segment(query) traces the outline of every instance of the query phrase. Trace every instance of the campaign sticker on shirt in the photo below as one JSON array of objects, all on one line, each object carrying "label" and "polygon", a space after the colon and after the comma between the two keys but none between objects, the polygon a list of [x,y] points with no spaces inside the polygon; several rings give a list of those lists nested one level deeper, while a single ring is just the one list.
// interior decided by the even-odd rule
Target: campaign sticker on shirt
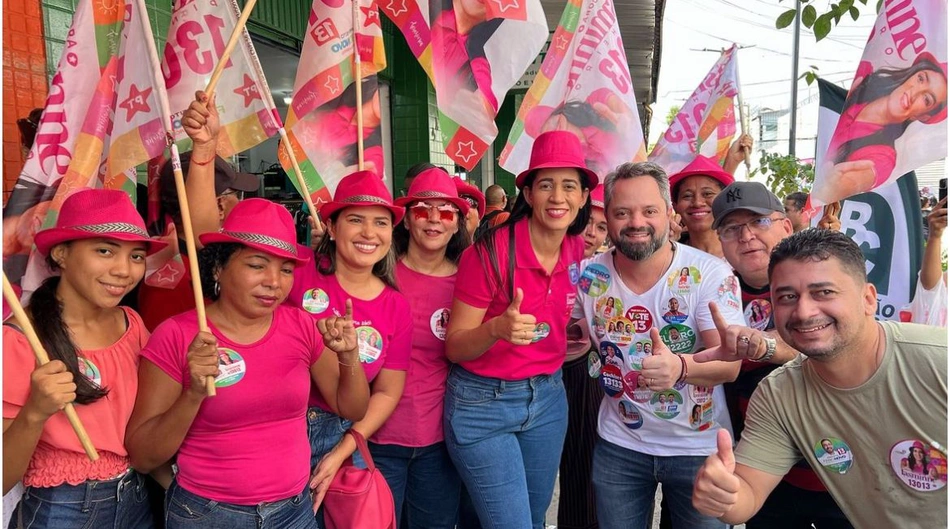
[{"label": "campaign sticker on shirt", "polygon": [[569,278],[572,285],[577,285],[580,279],[579,265],[575,262],[570,265],[568,269],[569,274]]},{"label": "campaign sticker on shirt", "polygon": [[624,400],[618,401],[618,411],[624,425],[631,429],[639,429],[643,424],[643,419],[639,410],[631,403]]},{"label": "campaign sticker on shirt", "polygon": [[710,428],[712,424],[712,419],[713,401],[708,401],[702,404],[694,404],[690,411],[689,420],[689,424],[691,428],[697,431],[704,431]]},{"label": "campaign sticker on shirt", "polygon": [[697,404],[704,404],[712,399],[714,388],[706,386],[700,386],[690,385],[689,390],[689,394],[692,401]]},{"label": "campaign sticker on shirt", "polygon": [[762,331],[769,330],[772,312],[772,307],[770,301],[765,299],[754,299],[746,307],[744,314],[746,320],[751,328]]},{"label": "campaign sticker on shirt", "polygon": [[450,309],[446,308],[438,309],[430,316],[430,328],[433,334],[440,340],[444,341],[445,338],[450,315]]},{"label": "campaign sticker on shirt", "polygon": [[633,323],[633,332],[639,334],[647,333],[653,325],[653,320],[652,315],[649,310],[642,306],[632,306],[626,313],[626,318]]},{"label": "campaign sticker on shirt", "polygon": [[319,314],[325,311],[329,306],[329,298],[327,293],[323,289],[315,288],[305,292],[303,297],[302,306],[308,313],[315,314]]},{"label": "campaign sticker on shirt", "polygon": [[600,376],[600,384],[606,394],[611,397],[618,398],[623,394],[623,382],[620,368],[613,365],[608,365],[604,364],[602,368]]},{"label": "campaign sticker on shirt", "polygon": [[646,403],[651,399],[653,392],[647,386],[646,378],[638,371],[630,371],[625,374],[623,379],[624,383],[624,391],[627,396],[638,403]]},{"label": "campaign sticker on shirt", "polygon": [[379,332],[374,328],[370,326],[359,326],[356,330],[358,340],[360,361],[364,363],[371,363],[377,360],[381,356],[383,345],[383,341]]},{"label": "campaign sticker on shirt", "polygon": [[600,355],[597,352],[592,350],[588,355],[588,370],[590,378],[599,378],[602,366]]},{"label": "campaign sticker on shirt", "polygon": [[667,284],[674,294],[684,295],[689,293],[693,287],[701,283],[701,274],[696,267],[690,266],[673,271],[668,277]]},{"label": "campaign sticker on shirt", "polygon": [[598,297],[606,293],[610,285],[611,280],[611,276],[607,268],[599,264],[589,264],[584,270],[578,282],[578,286],[581,291],[592,297]]},{"label": "campaign sticker on shirt", "polygon": [[632,341],[634,334],[634,330],[632,322],[625,318],[622,317],[618,318],[614,318],[608,322],[606,331],[609,339],[626,347]]},{"label": "campaign sticker on shirt", "polygon": [[917,491],[926,492],[938,491],[947,485],[947,457],[933,446],[929,446],[920,440],[912,439],[897,442],[891,449],[889,460],[892,468],[899,479],[907,486]]},{"label": "campaign sticker on shirt", "polygon": [[241,355],[232,349],[219,347],[217,351],[219,374],[215,379],[215,386],[220,388],[231,386],[242,380],[246,373],[247,367],[245,361]]},{"label": "campaign sticker on shirt", "polygon": [[623,315],[623,305],[621,300],[612,296],[598,298],[595,303],[595,314],[607,320],[620,317]]},{"label": "campaign sticker on shirt", "polygon": [[831,437],[821,439],[814,445],[813,449],[815,457],[822,466],[840,474],[844,474],[851,468],[853,461],[853,454],[850,448],[845,442],[838,438]]},{"label": "campaign sticker on shirt", "polygon": [[567,293],[566,297],[565,310],[565,315],[569,320],[573,310],[576,300],[577,295],[575,290],[571,292]]},{"label": "campaign sticker on shirt", "polygon": [[688,311],[689,309],[684,299],[676,297],[670,297],[667,302],[668,310],[663,313],[661,317],[667,324],[681,324],[688,319]]},{"label": "campaign sticker on shirt", "polygon": [[640,340],[631,345],[630,349],[628,351],[629,357],[628,359],[630,368],[636,370],[642,369],[642,360],[652,354],[652,341],[648,339],[646,340]]},{"label": "campaign sticker on shirt", "polygon": [[655,416],[662,419],[674,419],[681,411],[683,404],[683,400],[682,395],[678,391],[670,389],[654,393],[653,397],[649,400]]},{"label": "campaign sticker on shirt", "polygon": [[79,357],[78,367],[81,374],[98,386],[102,385],[101,373],[98,367],[94,363],[87,359],[82,357]]},{"label": "campaign sticker on shirt", "polygon": [[696,333],[689,327],[678,324],[671,324],[660,329],[659,333],[663,342],[665,343],[672,353],[687,353],[691,352],[696,341]]},{"label": "campaign sticker on shirt", "polygon": [[735,276],[730,275],[725,277],[717,289],[718,301],[720,305],[736,309],[740,309],[741,305],[739,284]]},{"label": "campaign sticker on shirt", "polygon": [[536,324],[534,338],[532,339],[532,343],[538,342],[545,338],[549,335],[551,329],[549,324],[544,322]]},{"label": "campaign sticker on shirt", "polygon": [[614,366],[622,370],[623,362],[623,356],[619,347],[615,344],[608,341],[605,341],[600,344],[601,359],[603,366]]}]

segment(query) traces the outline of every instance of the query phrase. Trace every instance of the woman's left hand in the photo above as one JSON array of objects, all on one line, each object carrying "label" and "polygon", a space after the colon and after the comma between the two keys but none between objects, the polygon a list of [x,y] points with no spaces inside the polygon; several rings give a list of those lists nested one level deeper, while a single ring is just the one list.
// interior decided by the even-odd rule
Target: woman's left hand
[{"label": "woman's left hand", "polygon": [[347,458],[352,456],[352,453],[346,455],[341,447],[342,439],[341,443],[328,453],[322,457],[314,471],[309,484],[313,501],[313,512],[316,513],[321,505],[331,482],[340,468]]}]

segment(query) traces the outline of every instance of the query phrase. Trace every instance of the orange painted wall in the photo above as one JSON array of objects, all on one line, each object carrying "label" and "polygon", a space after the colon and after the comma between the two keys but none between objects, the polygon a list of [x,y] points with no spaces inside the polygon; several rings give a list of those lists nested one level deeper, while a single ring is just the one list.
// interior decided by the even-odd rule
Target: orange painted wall
[{"label": "orange painted wall", "polygon": [[5,203],[16,181],[24,162],[20,147],[20,136],[16,123],[17,119],[26,117],[33,108],[44,106],[48,88],[46,69],[46,48],[43,36],[43,25],[41,7],[41,0],[3,0],[3,31],[2,54],[3,83],[2,87],[3,111],[3,179],[2,190]]}]

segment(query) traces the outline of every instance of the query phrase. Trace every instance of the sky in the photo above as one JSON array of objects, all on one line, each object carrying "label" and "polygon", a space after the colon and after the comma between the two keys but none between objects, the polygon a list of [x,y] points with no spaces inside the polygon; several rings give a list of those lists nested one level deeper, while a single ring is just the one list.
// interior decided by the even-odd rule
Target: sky
[{"label": "sky", "polygon": [[[739,77],[744,103],[750,107],[750,120],[758,108],[784,109],[790,107],[791,93],[793,31],[791,26],[782,30],[775,29],[775,17],[794,6],[792,0],[667,0],[663,23],[662,53],[656,103],[652,105],[653,115],[650,127],[650,142],[654,142],[668,128],[665,119],[670,108],[683,102],[698,85],[718,58],[717,53],[702,49],[718,50],[735,43],[742,47],[751,46],[738,52]],[[829,36],[817,43],[811,30],[801,26],[799,75],[814,65],[821,77],[849,88],[870,31],[876,18],[873,1],[869,1],[869,6],[863,6],[861,17],[856,21],[844,17],[840,25],[833,28]],[[817,83],[809,87],[801,78],[798,88],[800,102],[817,90]],[[831,0],[813,0],[820,13],[826,9]]]}]

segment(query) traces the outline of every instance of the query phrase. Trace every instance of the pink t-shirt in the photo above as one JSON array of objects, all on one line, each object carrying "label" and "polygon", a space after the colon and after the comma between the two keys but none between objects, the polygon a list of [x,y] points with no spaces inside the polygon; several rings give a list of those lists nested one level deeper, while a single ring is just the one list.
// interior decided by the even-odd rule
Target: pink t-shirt
[{"label": "pink t-shirt", "polygon": [[[515,287],[523,289],[524,299],[521,305],[521,313],[535,315],[537,322],[535,343],[522,346],[499,340],[476,360],[460,363],[464,368],[478,375],[506,380],[522,380],[533,376],[553,374],[563,365],[567,346],[566,329],[576,296],[576,285],[580,277],[579,264],[583,258],[584,240],[579,236],[567,236],[562,243],[560,256],[551,274],[543,269],[530,243],[527,219],[515,223],[515,243],[516,264],[514,272]],[[458,277],[465,278],[456,282],[455,297],[465,303],[474,307],[487,309],[483,322],[503,313],[510,304],[507,274],[508,264],[509,229],[500,229],[493,234],[498,266],[501,273],[501,284],[497,283],[494,273],[481,245],[472,246],[464,252],[459,265]]]},{"label": "pink t-shirt", "polygon": [[[882,131],[884,127],[880,125],[857,120],[857,115],[868,105],[865,103],[858,103],[849,107],[842,113],[836,130],[847,130],[849,134],[833,137],[828,152],[831,157],[836,156],[838,149],[847,142],[855,139],[875,135]],[[872,144],[860,148],[849,153],[844,161],[869,160],[873,162],[875,173],[875,181],[874,186],[878,186],[884,183],[893,171],[896,164],[896,152],[893,146]]]},{"label": "pink t-shirt", "polygon": [[[77,485],[88,480],[103,480],[112,478],[129,468],[129,459],[124,444],[126,430],[134,405],[138,384],[137,371],[140,351],[148,339],[148,333],[138,313],[123,306],[129,327],[119,340],[109,347],[93,350],[81,350],[79,357],[80,371],[95,382],[110,390],[107,396],[87,405],[76,404],[75,409],[100,457],[98,461],[89,461],[64,413],[56,413],[48,419],[23,478],[25,486],[52,487],[66,483]],[[36,368],[35,357],[24,334],[10,326],[3,326],[3,419],[14,419],[28,400],[31,383],[30,375]]]},{"label": "pink t-shirt", "polygon": [[434,277],[411,270],[400,261],[396,269],[398,284],[408,300],[412,318],[412,351],[403,395],[393,413],[371,440],[380,444],[392,444],[410,447],[424,447],[443,441],[442,415],[446,381],[450,365],[445,355],[445,341],[456,276]]},{"label": "pink t-shirt", "polygon": [[[281,305],[274,313],[270,329],[259,341],[249,344],[238,344],[228,339],[208,321],[211,331],[218,340],[220,373],[216,383],[216,396],[204,401],[179,449],[177,462],[180,470],[176,478],[181,486],[192,493],[217,501],[242,505],[251,505],[288,498],[304,490],[309,476],[310,449],[305,419],[311,382],[310,366],[319,358],[324,346],[312,320],[300,310]],[[198,331],[196,312],[190,311],[164,321],[155,331],[142,353],[143,357],[152,362],[186,390],[191,385],[187,362],[187,348]]]},{"label": "pink t-shirt", "polygon": [[[302,308],[316,320],[332,315],[342,316],[345,312],[345,301],[352,298],[354,323],[359,344],[361,362],[368,381],[372,381],[381,369],[408,370],[412,339],[412,319],[408,302],[400,292],[388,286],[374,299],[364,300],[350,296],[339,284],[334,274],[324,275],[316,270],[313,251],[298,245],[298,251],[311,258],[310,263],[295,269],[293,287],[285,303]],[[326,411],[332,411],[314,386],[310,399],[310,406],[317,406]]]}]

